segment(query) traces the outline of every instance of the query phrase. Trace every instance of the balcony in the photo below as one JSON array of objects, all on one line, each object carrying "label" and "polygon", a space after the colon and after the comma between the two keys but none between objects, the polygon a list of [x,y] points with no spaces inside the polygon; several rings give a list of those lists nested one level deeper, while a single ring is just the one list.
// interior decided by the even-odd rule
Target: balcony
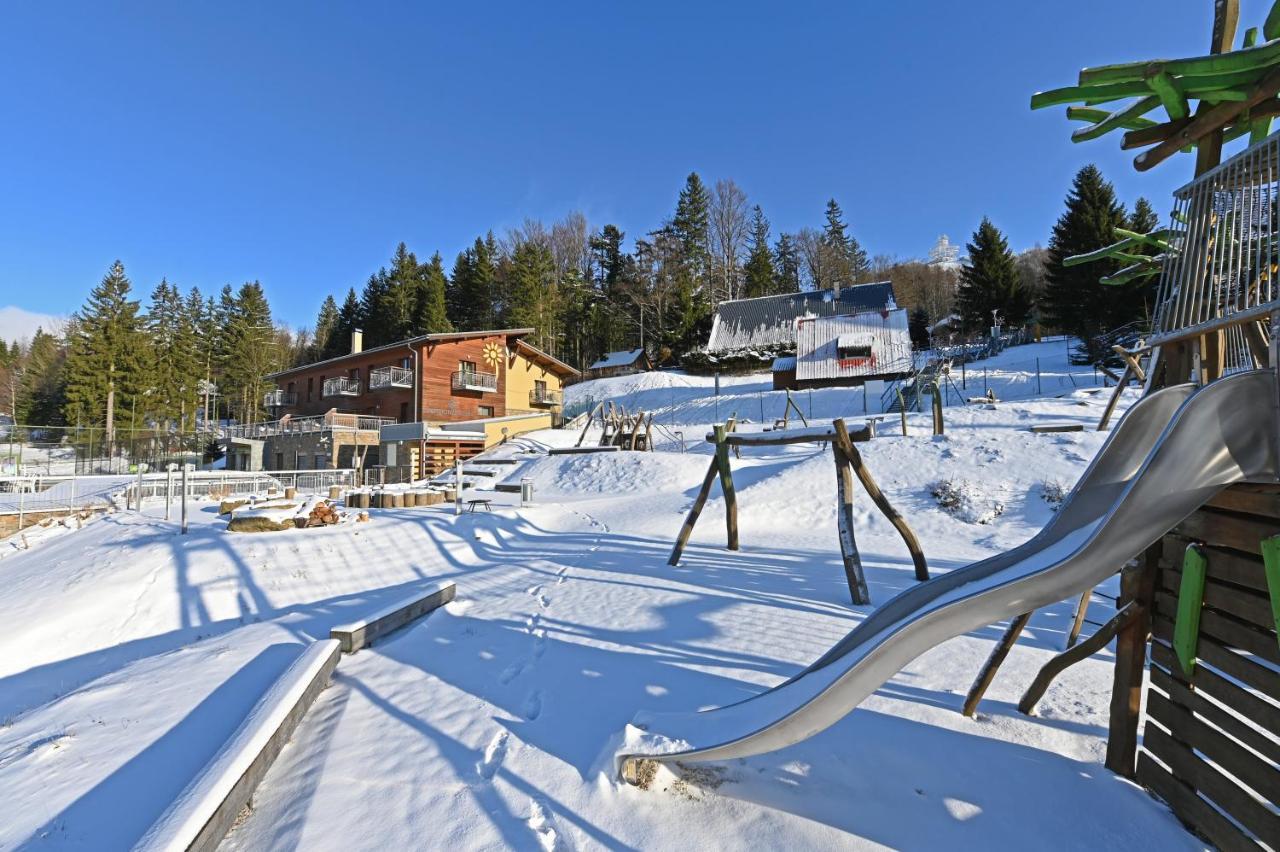
[{"label": "balcony", "polygon": [[460,390],[484,392],[495,392],[497,388],[497,374],[467,370],[453,372],[451,385],[453,390]]},{"label": "balcony", "polygon": [[388,366],[369,370],[369,390],[384,390],[394,388],[405,388],[412,389],[414,383],[413,370],[401,367]]},{"label": "balcony", "polygon": [[529,392],[529,401],[531,405],[538,406],[560,406],[562,403],[562,392],[558,390],[536,387]]},{"label": "balcony", "polygon": [[297,393],[277,389],[277,390],[266,392],[264,396],[264,407],[269,408],[277,408],[296,405],[297,401]]},{"label": "balcony", "polygon": [[323,384],[323,396],[360,396],[361,388],[360,379],[345,377],[326,378]]}]

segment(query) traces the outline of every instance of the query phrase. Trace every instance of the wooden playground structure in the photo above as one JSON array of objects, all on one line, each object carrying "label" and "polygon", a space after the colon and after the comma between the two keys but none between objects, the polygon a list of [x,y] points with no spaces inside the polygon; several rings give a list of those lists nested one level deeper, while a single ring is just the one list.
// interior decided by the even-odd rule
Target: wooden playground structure
[{"label": "wooden playground structure", "polygon": [[[1054,679],[1071,665],[1116,642],[1106,766],[1162,798],[1185,825],[1220,849],[1280,848],[1280,520],[1280,484],[1262,481],[1223,488],[1130,563],[1115,566],[1121,577],[1115,613],[1092,635],[1078,642],[1093,590],[1080,597],[1063,652],[1046,664],[1023,695],[1017,709],[1030,715]],[[1118,243],[1071,261],[1114,259],[1130,264],[1102,281],[1116,286],[1160,275],[1152,335],[1133,349],[1117,348],[1125,367],[1097,428],[1106,429],[1123,389],[1134,379],[1147,392],[1189,381],[1201,387],[1232,373],[1280,366],[1280,135],[1270,135],[1271,120],[1280,113],[1280,2],[1274,5],[1261,28],[1248,29],[1235,50],[1239,0],[1215,0],[1210,52],[1207,56],[1085,68],[1076,86],[1035,94],[1032,107],[1085,102],[1067,109],[1069,119],[1092,122],[1072,135],[1077,142],[1124,128],[1123,148],[1147,147],[1134,162],[1143,171],[1184,149],[1195,149],[1195,179],[1175,192],[1171,226],[1143,235],[1117,229]],[[1012,619],[968,693],[963,712],[971,716],[1033,613]],[[1223,142],[1248,134],[1249,147],[1220,163]],[[1097,105],[1124,98],[1137,98],[1110,113]],[[1162,106],[1169,119],[1159,123],[1143,116]],[[1155,248],[1154,256],[1133,254],[1138,247]]]},{"label": "wooden playground structure", "polygon": [[729,550],[739,550],[737,500],[730,460],[730,450],[737,454],[744,447],[772,447],[800,443],[827,443],[831,445],[836,472],[838,537],[843,564],[852,602],[856,605],[871,604],[870,597],[854,531],[853,498],[855,476],[876,505],[897,530],[910,552],[918,581],[929,580],[927,562],[917,539],[907,522],[880,490],[854,443],[871,439],[870,426],[850,433],[843,419],[836,419],[830,428],[808,428],[789,431],[778,429],[769,432],[740,434],[735,432],[736,420],[732,417],[723,425],[716,425],[706,439],[716,447],[705,477],[674,544],[668,564],[677,565],[716,480],[720,482],[726,505],[727,546]]},{"label": "wooden playground structure", "polygon": [[583,449],[583,443],[594,421],[599,418],[602,427],[602,431],[597,447],[616,447],[620,449],[632,451],[653,451],[653,413],[640,410],[628,412],[622,404],[615,405],[612,400],[599,403],[589,412],[580,435],[574,447]]}]

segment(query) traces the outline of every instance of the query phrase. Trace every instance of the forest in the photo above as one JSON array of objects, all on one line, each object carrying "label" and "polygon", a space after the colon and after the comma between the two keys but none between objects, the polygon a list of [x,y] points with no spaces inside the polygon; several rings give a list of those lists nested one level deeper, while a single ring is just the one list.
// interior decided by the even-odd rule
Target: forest
[{"label": "forest", "polygon": [[1005,328],[1034,324],[1084,338],[1149,316],[1153,282],[1111,288],[1098,282],[1114,265],[1065,266],[1062,259],[1113,243],[1115,226],[1149,232],[1159,219],[1141,197],[1128,212],[1097,168],[1088,164],[1074,176],[1060,217],[1047,236],[1047,244],[1014,254],[997,225],[984,217],[957,263],[935,258],[901,259],[866,251],[835,198],[828,200],[814,226],[776,234],[763,209],[730,178],[709,185],[692,172],[678,191],[672,215],[649,232],[630,236],[613,224],[594,226],[577,211],[549,224],[531,218],[501,235],[481,233],[447,265],[439,250],[423,260],[403,242],[363,284],[324,297],[311,327],[290,328],[274,319],[265,288],[256,280],[208,294],[162,280],[139,300],[122,262],[115,261],[63,329],[35,329],[27,339],[0,342],[0,405],[17,423],[197,432],[216,420],[252,421],[267,416],[261,405],[269,374],[281,368],[345,354],[354,328],[363,330],[366,349],[423,333],[496,328],[532,328],[531,343],[581,369],[608,351],[644,347],[659,365],[674,366],[704,345],[716,302],[892,280],[899,306],[909,310],[917,345],[930,345],[929,329],[950,318],[945,344],[986,333],[995,311]]}]

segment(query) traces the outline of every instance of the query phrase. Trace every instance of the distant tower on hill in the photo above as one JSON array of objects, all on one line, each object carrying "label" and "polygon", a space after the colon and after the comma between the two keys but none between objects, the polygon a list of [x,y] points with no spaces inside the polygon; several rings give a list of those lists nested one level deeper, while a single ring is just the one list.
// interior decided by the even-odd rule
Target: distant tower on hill
[{"label": "distant tower on hill", "polygon": [[949,268],[958,268],[961,264],[959,247],[950,243],[948,235],[942,234],[929,252],[929,264]]}]

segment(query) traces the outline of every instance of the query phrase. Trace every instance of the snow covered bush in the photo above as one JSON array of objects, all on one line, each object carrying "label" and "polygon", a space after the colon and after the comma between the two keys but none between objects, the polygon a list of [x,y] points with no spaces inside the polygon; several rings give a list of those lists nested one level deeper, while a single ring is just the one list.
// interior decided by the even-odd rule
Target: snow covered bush
[{"label": "snow covered bush", "polygon": [[1065,484],[1059,480],[1055,479],[1046,480],[1041,483],[1041,498],[1056,512],[1069,492],[1069,490]]},{"label": "snow covered bush", "polygon": [[936,499],[940,507],[949,514],[966,523],[987,524],[1003,513],[1005,508],[1004,504],[984,490],[982,485],[958,479],[959,480],[940,480],[929,486],[931,495]]}]

